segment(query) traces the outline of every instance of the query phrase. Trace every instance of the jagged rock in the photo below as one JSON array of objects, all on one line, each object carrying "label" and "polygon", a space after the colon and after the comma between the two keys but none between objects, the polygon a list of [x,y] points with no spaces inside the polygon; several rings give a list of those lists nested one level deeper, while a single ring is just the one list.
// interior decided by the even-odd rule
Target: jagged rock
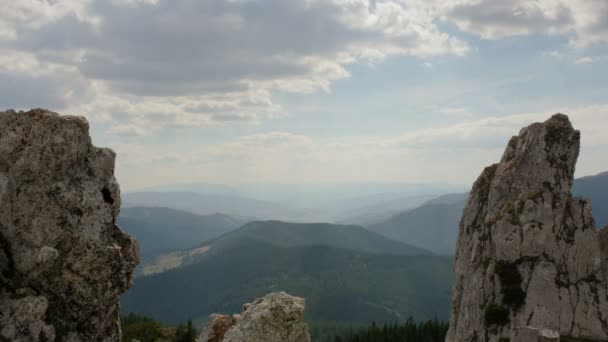
[{"label": "jagged rock", "polygon": [[557,114],[544,123],[537,123],[523,129],[518,136],[512,138],[499,164],[486,168],[473,186],[463,213],[455,263],[455,276],[450,327],[446,341],[460,342],[473,341],[481,342],[511,339],[518,328],[529,326],[539,329],[553,330],[563,337],[593,341],[608,341],[608,316],[606,264],[606,232],[595,229],[589,201],[572,197],[570,192],[580,144],[580,133],[574,130],[566,115]]},{"label": "jagged rock", "polygon": [[120,341],[119,297],[132,283],[132,275],[140,256],[136,242],[114,225],[120,206],[119,188],[113,174],[115,154],[112,150],[93,147],[88,132],[88,123],[84,118],[65,116],[43,110],[33,110],[28,112],[0,111],[0,336],[6,340],[25,341]]},{"label": "jagged rock", "polygon": [[235,316],[217,315],[211,315],[209,322],[199,337],[198,342],[310,342],[307,324],[304,319],[305,301],[301,298],[291,296],[283,292],[278,293],[272,293],[256,300],[251,304],[244,304],[242,315]]}]

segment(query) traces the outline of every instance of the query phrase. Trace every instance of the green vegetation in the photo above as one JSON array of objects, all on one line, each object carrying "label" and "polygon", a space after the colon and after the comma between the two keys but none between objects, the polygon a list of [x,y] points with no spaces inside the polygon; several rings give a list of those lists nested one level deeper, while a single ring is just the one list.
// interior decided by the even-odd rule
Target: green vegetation
[{"label": "green vegetation", "polygon": [[137,278],[134,286],[122,297],[121,306],[126,312],[138,312],[166,322],[175,323],[192,317],[197,320],[205,320],[210,313],[239,313],[243,304],[274,291],[283,291],[306,298],[308,321],[334,321],[346,323],[366,323],[375,319],[379,322],[391,322],[402,321],[411,316],[419,320],[435,318],[446,319],[449,314],[453,259],[447,257],[368,254],[352,250],[318,246],[282,248],[245,239],[233,247],[217,250],[211,249],[208,255],[194,264],[151,276]]},{"label": "green vegetation", "polygon": [[186,324],[180,323],[177,327],[164,325],[157,321],[145,316],[132,313],[121,316],[121,327],[123,334],[123,342],[130,342],[134,339],[144,342],[194,342],[197,336],[197,333],[192,324],[190,319]]},{"label": "green vegetation", "polygon": [[221,250],[234,247],[245,241],[272,245],[278,247],[289,247],[326,246],[348,249],[369,253],[384,254],[417,255],[430,255],[429,251],[396,241],[358,226],[323,223],[291,223],[279,221],[257,221],[246,224],[242,227],[215,240],[210,242],[214,250]]},{"label": "green vegetation", "polygon": [[444,342],[449,327],[447,323],[434,320],[417,323],[410,317],[404,324],[385,324],[379,327],[374,323],[369,327],[346,333],[334,335],[332,338],[316,339],[312,341],[333,342],[391,342],[395,341],[404,342]]}]

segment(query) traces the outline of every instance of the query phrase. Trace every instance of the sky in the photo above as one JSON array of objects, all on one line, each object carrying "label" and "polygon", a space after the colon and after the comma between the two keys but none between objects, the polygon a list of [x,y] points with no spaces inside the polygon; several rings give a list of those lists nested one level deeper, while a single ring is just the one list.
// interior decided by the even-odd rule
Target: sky
[{"label": "sky", "polygon": [[592,175],[608,169],[608,0],[121,0],[0,0],[0,108],[26,109],[39,107],[88,118],[94,144],[117,151],[117,177],[124,191],[162,184],[200,182],[224,184],[271,182],[290,184],[392,182],[471,184],[485,166],[498,161],[509,138],[526,125],[547,119],[552,113],[565,112],[582,134],[582,149],[576,176]]}]

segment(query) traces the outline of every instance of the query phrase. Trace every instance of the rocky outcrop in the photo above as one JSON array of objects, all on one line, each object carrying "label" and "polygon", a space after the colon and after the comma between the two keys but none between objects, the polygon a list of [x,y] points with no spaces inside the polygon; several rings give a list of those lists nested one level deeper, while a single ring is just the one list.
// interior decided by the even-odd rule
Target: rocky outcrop
[{"label": "rocky outcrop", "polygon": [[112,150],[93,147],[88,132],[88,123],[84,118],[63,116],[43,110],[33,110],[28,112],[0,111],[0,341],[120,341],[119,296],[131,285],[133,272],[139,258],[137,243],[114,224],[120,207],[119,187],[113,175],[115,154]]},{"label": "rocky outcrop", "polygon": [[301,298],[291,296],[283,292],[278,293],[271,293],[256,300],[251,304],[244,304],[242,314],[230,316],[213,314],[210,318],[209,322],[197,340],[199,342],[306,342],[310,341],[307,324],[304,319],[305,301]]},{"label": "rocky outcrop", "polygon": [[[446,341],[460,342],[513,341],[520,329],[527,327],[540,331],[553,331],[567,341],[608,341],[608,314],[606,264],[606,229],[599,231],[595,228],[589,201],[572,197],[570,192],[580,144],[580,133],[574,130],[566,115],[556,114],[546,122],[533,124],[511,139],[500,162],[485,169],[473,187],[463,213],[455,263],[455,280],[449,333]],[[538,340],[550,340],[551,336],[542,336],[539,332]]]}]

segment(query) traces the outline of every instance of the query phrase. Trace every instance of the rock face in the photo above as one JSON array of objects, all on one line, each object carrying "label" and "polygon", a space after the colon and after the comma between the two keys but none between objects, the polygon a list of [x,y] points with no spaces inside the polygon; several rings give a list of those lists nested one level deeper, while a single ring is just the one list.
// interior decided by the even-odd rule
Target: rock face
[{"label": "rock face", "polygon": [[88,123],[84,118],[64,116],[42,110],[33,110],[28,112],[0,111],[0,340],[17,341],[120,341],[119,296],[131,285],[133,272],[139,260],[137,243],[114,224],[120,207],[119,187],[113,175],[115,154],[112,150],[93,147],[88,132]]},{"label": "rock face", "polygon": [[301,298],[291,296],[283,292],[278,293],[272,293],[256,300],[251,304],[245,304],[241,315],[228,316],[215,314],[211,315],[209,323],[198,338],[197,342],[309,342],[310,338],[307,325],[304,319],[305,301]]},{"label": "rock face", "polygon": [[545,332],[553,331],[567,341],[608,341],[607,263],[607,229],[599,231],[595,228],[589,201],[572,197],[570,192],[580,144],[580,133],[574,130],[566,115],[557,114],[544,123],[537,123],[523,129],[518,136],[512,138],[499,164],[486,168],[474,185],[463,213],[457,249],[450,329],[446,341],[461,342],[514,341],[518,330],[527,327],[538,330],[538,340],[551,340],[554,336]]}]

